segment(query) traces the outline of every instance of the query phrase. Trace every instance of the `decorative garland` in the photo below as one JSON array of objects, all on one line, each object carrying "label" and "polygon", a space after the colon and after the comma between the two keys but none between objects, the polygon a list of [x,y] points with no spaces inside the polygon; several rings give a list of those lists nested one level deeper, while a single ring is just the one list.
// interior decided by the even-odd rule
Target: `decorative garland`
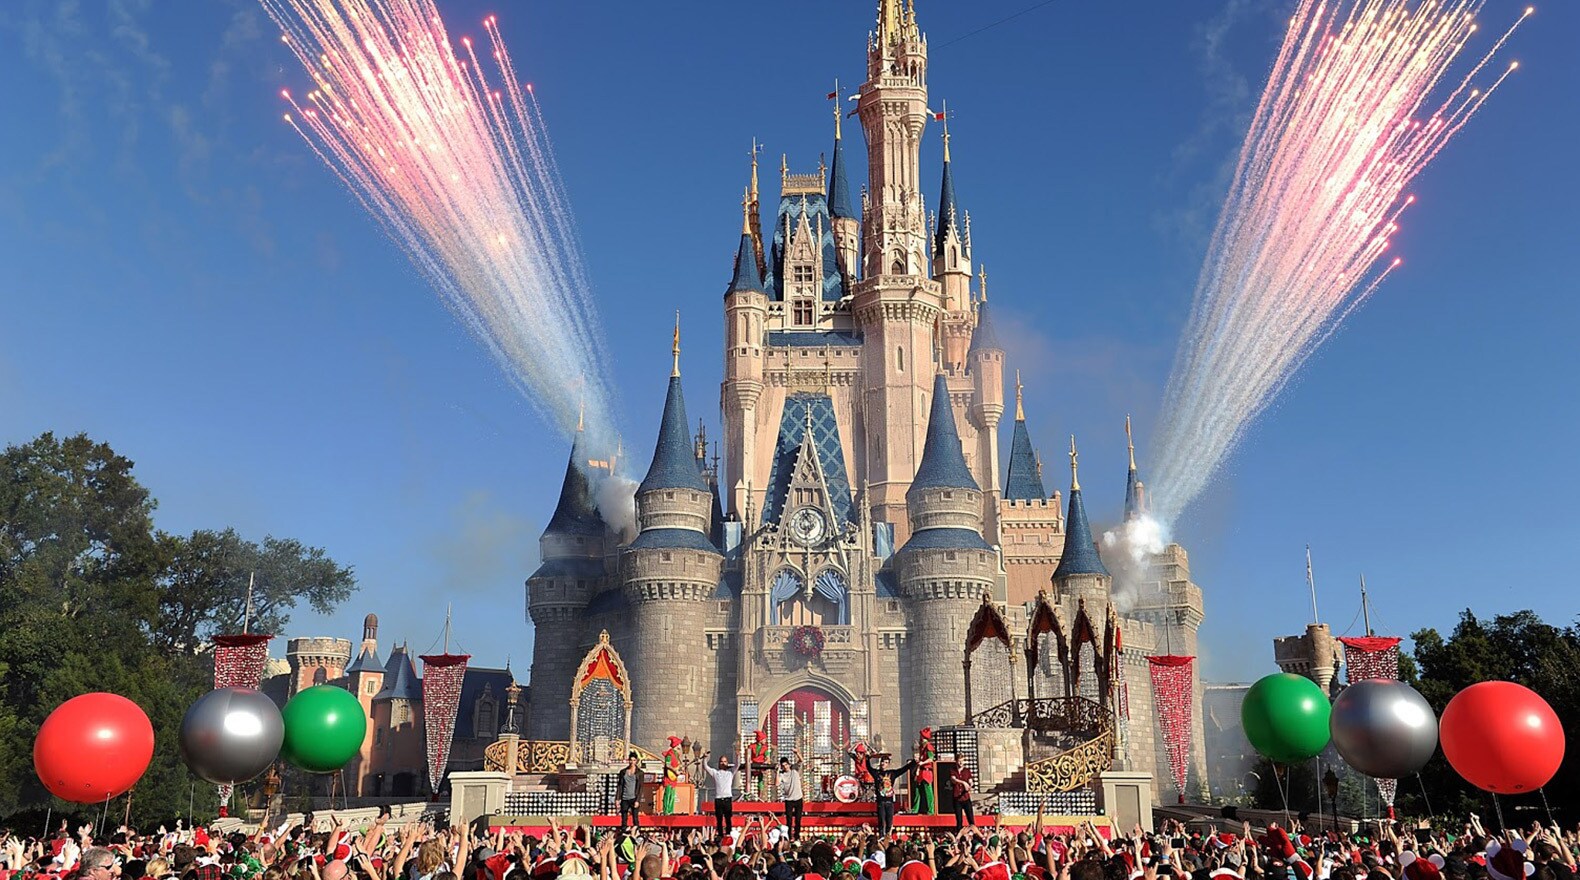
[{"label": "decorative garland", "polygon": [[423,702],[425,745],[431,792],[436,795],[445,776],[456,724],[462,687],[470,655],[447,654],[420,656],[424,666],[421,684]]},{"label": "decorative garland", "polygon": [[[1344,658],[1348,681],[1352,683],[1369,679],[1397,680],[1398,675],[1400,639],[1393,637],[1349,637],[1338,640],[1343,644]],[[1393,814],[1398,780],[1378,778],[1375,781],[1381,798],[1386,805],[1390,819]]]},{"label": "decorative garland", "polygon": [[827,643],[823,632],[818,626],[806,625],[795,628],[790,635],[788,642],[789,646],[793,652],[802,657],[811,658],[820,655]]},{"label": "decorative garland", "polygon": [[[233,687],[255,690],[259,688],[268,657],[268,643],[273,636],[264,634],[217,635],[214,640],[214,689]],[[220,818],[228,817],[228,806],[235,786],[228,784],[217,785]]]},{"label": "decorative garland", "polygon": [[1166,758],[1176,786],[1179,803],[1184,803],[1191,744],[1193,691],[1193,656],[1162,655],[1147,657],[1154,696],[1155,709],[1163,737]]}]

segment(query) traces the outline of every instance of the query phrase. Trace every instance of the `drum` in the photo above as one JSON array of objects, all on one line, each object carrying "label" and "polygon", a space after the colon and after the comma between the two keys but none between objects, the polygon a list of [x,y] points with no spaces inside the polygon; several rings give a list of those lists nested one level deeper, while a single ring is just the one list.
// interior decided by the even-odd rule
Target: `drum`
[{"label": "drum", "polygon": [[836,800],[842,803],[853,803],[858,799],[860,792],[860,783],[855,777],[848,775],[841,775],[834,783],[833,790]]}]

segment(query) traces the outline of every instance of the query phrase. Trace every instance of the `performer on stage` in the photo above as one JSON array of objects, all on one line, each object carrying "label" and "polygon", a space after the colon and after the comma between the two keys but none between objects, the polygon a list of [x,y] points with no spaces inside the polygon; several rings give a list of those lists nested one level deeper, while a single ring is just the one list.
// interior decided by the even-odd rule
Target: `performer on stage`
[{"label": "performer on stage", "polygon": [[720,754],[717,769],[707,766],[704,754],[703,768],[712,780],[714,792],[714,813],[716,821],[718,838],[721,842],[730,832],[733,820],[733,803],[736,768],[730,765],[728,756]]},{"label": "performer on stage", "polygon": [[761,728],[755,731],[754,741],[748,747],[748,762],[750,771],[755,781],[755,791],[758,802],[764,800],[765,784],[765,779],[774,762],[772,745],[767,741],[767,732]]},{"label": "performer on stage", "polygon": [[668,739],[669,747],[663,754],[664,767],[663,780],[663,815],[674,815],[676,803],[676,786],[679,782],[684,760],[680,751],[681,739],[671,735]]},{"label": "performer on stage", "polygon": [[916,769],[912,794],[912,812],[919,815],[936,815],[936,801],[934,787],[936,760],[936,751],[933,744],[931,727],[923,727],[920,732],[920,740],[915,759]]},{"label": "performer on stage", "polygon": [[[620,802],[620,826],[622,833],[629,827],[640,827],[637,807],[642,773],[639,765],[638,754],[632,750],[625,766],[617,773],[616,788]],[[626,826],[629,815],[630,826]]]},{"label": "performer on stage", "polygon": [[788,836],[793,840],[799,839],[804,811],[804,795],[800,770],[802,762],[801,755],[797,748],[792,748],[792,757],[780,757],[779,762],[778,781],[780,797],[784,805],[785,823]]},{"label": "performer on stage", "polygon": [[869,770],[875,781],[875,795],[880,836],[886,836],[892,832],[895,812],[894,796],[895,790],[895,779],[915,768],[917,762],[911,761],[895,769],[889,769],[889,754],[880,752],[876,757],[869,756],[867,760]]},{"label": "performer on stage", "polygon": [[962,764],[955,771],[951,780],[951,785],[957,828],[964,828],[975,824],[974,806],[972,800],[972,775],[970,769]]},{"label": "performer on stage", "polygon": [[865,799],[873,794],[874,777],[869,764],[868,746],[862,742],[857,742],[850,754],[854,764],[855,774],[860,784],[860,799]]}]

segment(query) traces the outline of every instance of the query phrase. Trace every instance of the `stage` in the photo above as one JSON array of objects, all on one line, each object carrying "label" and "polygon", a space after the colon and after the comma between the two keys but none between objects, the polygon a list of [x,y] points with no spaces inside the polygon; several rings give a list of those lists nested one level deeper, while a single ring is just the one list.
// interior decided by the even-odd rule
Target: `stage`
[{"label": "stage", "polygon": [[[851,803],[811,802],[804,804],[803,833],[840,833],[865,827],[877,827],[876,805],[869,801]],[[490,827],[537,835],[549,831],[551,820],[561,827],[617,828],[620,824],[618,815],[599,815],[513,816],[494,815],[489,818]],[[642,812],[638,818],[640,828],[665,830],[714,829],[716,825],[713,813],[713,802],[703,802],[701,812],[666,816]],[[770,828],[783,825],[783,802],[739,801],[734,804],[732,828],[740,829],[753,819],[765,820]],[[949,814],[927,815],[900,813],[895,816],[894,826],[897,831],[951,831],[957,827],[955,818]],[[1068,816],[1043,816],[1045,830],[1066,833],[1076,832],[1085,821],[1094,821],[1104,838],[1112,838],[1113,830],[1108,817]],[[979,813],[975,817],[976,827],[1021,829],[1035,824],[1036,816],[1005,816]]]}]

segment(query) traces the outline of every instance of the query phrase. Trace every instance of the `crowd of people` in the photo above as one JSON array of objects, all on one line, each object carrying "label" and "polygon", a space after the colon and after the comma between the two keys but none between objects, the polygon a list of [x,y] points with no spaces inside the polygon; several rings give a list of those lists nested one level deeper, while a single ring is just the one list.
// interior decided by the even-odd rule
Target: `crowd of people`
[{"label": "crowd of people", "polygon": [[1135,827],[1126,835],[1089,822],[1073,829],[1046,827],[1042,816],[1024,827],[965,827],[957,830],[885,833],[870,825],[838,832],[795,834],[775,817],[753,816],[740,829],[669,831],[552,827],[540,837],[487,827],[486,820],[455,828],[417,820],[394,827],[385,816],[362,827],[350,827],[332,816],[248,833],[179,828],[148,833],[124,826],[100,840],[91,825],[32,838],[10,831],[0,832],[0,880],[484,880],[1019,880],[1333,880],[1574,880],[1580,832],[1542,825],[1490,834],[1476,817],[1452,829],[1372,823],[1347,832],[1318,832],[1273,824],[1257,832],[1246,822],[1233,830],[1168,821],[1155,833]]}]

